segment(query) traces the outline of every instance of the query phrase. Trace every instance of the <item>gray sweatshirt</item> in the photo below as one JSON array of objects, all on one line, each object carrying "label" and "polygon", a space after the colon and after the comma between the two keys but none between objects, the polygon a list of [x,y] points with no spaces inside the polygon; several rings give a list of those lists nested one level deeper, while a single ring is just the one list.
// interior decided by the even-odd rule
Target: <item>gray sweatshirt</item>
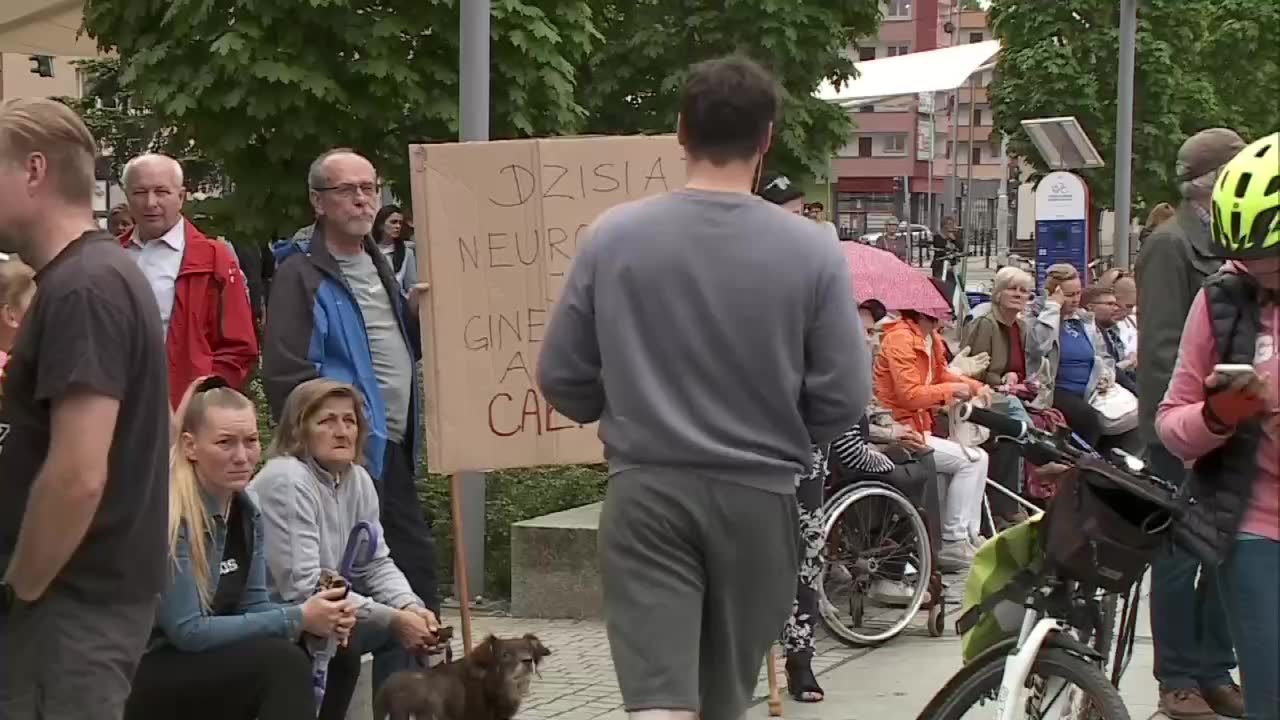
[{"label": "gray sweatshirt", "polygon": [[312,462],[287,456],[270,459],[247,487],[261,513],[264,529],[268,588],[275,601],[287,603],[302,602],[314,593],[322,569],[339,570],[350,532],[361,521],[367,522],[376,530],[379,540],[373,561],[356,569],[349,579],[357,604],[357,617],[387,628],[396,609],[424,605],[390,557],[380,523],[378,498],[371,478],[363,467],[355,465],[338,478]]},{"label": "gray sweatshirt", "polygon": [[553,312],[537,364],[538,385],[552,407],[581,424],[598,420],[612,474],[639,466],[677,468],[713,479],[734,481],[776,493],[793,494],[795,473],[808,470],[811,443],[827,443],[859,422],[870,394],[869,356],[857,311],[847,262],[831,228],[790,213],[749,194],[683,190],[616,206],[599,217],[586,232]]}]

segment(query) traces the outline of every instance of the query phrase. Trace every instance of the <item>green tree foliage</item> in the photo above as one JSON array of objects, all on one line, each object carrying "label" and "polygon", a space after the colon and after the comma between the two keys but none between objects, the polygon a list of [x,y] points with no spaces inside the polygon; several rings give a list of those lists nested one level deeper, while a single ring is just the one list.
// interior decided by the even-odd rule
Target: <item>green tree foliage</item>
[{"label": "green tree foliage", "polygon": [[[1021,120],[1035,117],[1076,116],[1109,166],[1085,173],[1096,205],[1110,206],[1113,199],[1118,55],[1119,3],[1102,0],[1071,0],[1055,3],[1020,3],[1009,0],[994,0],[988,13],[995,34],[1004,44],[990,93],[998,129],[1010,136],[1011,151],[1042,167],[1042,160],[1018,125]],[[1167,198],[1172,187],[1171,178],[1176,149],[1191,128],[1202,127],[1213,115],[1212,109],[1196,99],[1214,96],[1211,88],[1188,69],[1204,32],[1203,9],[1213,0],[1152,0],[1143,6],[1139,19],[1134,114],[1134,198]]]},{"label": "green tree foliage", "polygon": [[108,156],[113,179],[119,180],[123,166],[131,157],[147,152],[162,152],[179,159],[184,165],[186,185],[193,191],[210,188],[217,180],[217,167],[195,149],[189,141],[182,139],[145,106],[138,103],[121,82],[119,57],[108,57],[81,60],[76,64],[83,78],[83,95],[79,98],[57,98],[79,113],[102,149]]},{"label": "green tree foliage", "polygon": [[[1250,138],[1275,125],[1274,100],[1280,90],[1280,62],[1274,49],[1280,36],[1280,6],[1272,0],[1142,0],[1139,12],[1135,77],[1133,177],[1134,203],[1139,207],[1177,198],[1173,170],[1177,149],[1188,135],[1215,124],[1234,127]],[[1009,135],[1011,151],[1044,169],[1042,160],[1018,125],[1021,120],[1035,117],[1076,116],[1109,166],[1085,173],[1097,206],[1113,205],[1117,94],[1119,3],[1114,0],[1057,0],[1053,2],[993,0],[989,9],[990,23],[1004,46],[990,93],[998,131]]]},{"label": "green tree foliage", "polygon": [[[408,0],[86,0],[85,28],[103,46],[121,57],[121,82],[175,132],[177,142],[189,141],[222,165],[232,182],[236,230],[260,238],[290,232],[309,217],[304,188],[306,169],[316,155],[334,145],[350,146],[366,154],[395,185],[406,186],[408,143],[456,139],[458,131],[458,12],[456,3]],[[581,128],[584,112],[574,98],[575,68],[583,64],[596,38],[586,0],[494,0],[492,20],[492,132],[495,137],[574,132]]]},{"label": "green tree foliage", "polygon": [[1256,139],[1280,129],[1280,3],[1273,0],[1216,0],[1212,5],[1209,23],[1207,49],[1201,51],[1212,82],[1220,99],[1221,122],[1236,129],[1248,140]]},{"label": "green tree foliage", "polygon": [[[152,126],[172,129],[159,149],[197,147],[224,169],[235,190],[225,205],[236,208],[235,224],[240,234],[288,233],[309,218],[303,184],[307,163],[328,146],[349,145],[370,156],[395,188],[406,186],[408,143],[452,140],[458,136],[458,4],[444,0],[86,0],[86,29],[101,45],[120,56],[118,82],[139,105],[148,106],[147,129],[121,124],[118,129],[154,147]],[[770,0],[737,0],[712,9],[690,0],[526,0],[493,0],[491,135],[496,138],[579,133],[669,132],[673,129],[682,77],[690,62],[740,50],[770,66],[789,93],[772,163],[792,172],[824,171],[828,154],[846,142],[849,125],[846,113],[810,97],[820,79],[845,80],[853,68],[844,51],[855,38],[875,34],[880,15],[876,0],[812,0],[801,4]]]},{"label": "green tree foliage", "polygon": [[791,174],[826,174],[828,156],[847,142],[850,125],[846,111],[811,97],[820,79],[844,82],[854,71],[847,50],[858,39],[876,34],[881,16],[876,0],[807,0],[803,3],[780,0],[742,0],[711,4],[687,0],[591,0],[596,26],[604,39],[579,74],[579,98],[588,115],[588,132],[671,132],[679,109],[679,92],[689,64],[731,52],[743,52],[765,65],[778,77],[787,94],[770,164]]}]

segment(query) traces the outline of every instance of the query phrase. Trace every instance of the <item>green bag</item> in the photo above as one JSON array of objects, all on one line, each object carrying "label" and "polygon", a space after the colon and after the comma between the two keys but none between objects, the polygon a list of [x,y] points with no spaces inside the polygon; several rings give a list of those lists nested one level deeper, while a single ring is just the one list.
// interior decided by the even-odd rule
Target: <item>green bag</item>
[{"label": "green bag", "polygon": [[962,604],[963,612],[957,623],[957,630],[961,633],[963,661],[967,663],[998,642],[1019,632],[1025,612],[1024,601],[1038,580],[1043,563],[1043,512],[1028,520],[1006,529],[982,545],[977,552],[967,579]]}]

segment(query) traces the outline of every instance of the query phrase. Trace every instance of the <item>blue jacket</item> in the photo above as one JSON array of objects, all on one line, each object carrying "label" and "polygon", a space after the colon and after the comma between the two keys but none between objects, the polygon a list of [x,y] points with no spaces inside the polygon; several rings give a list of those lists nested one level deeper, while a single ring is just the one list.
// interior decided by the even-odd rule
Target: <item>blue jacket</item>
[{"label": "blue jacket", "polygon": [[[279,242],[272,247],[277,266],[271,289],[263,348],[262,372],[264,388],[274,419],[278,421],[287,395],[303,381],[324,377],[354,385],[363,394],[365,411],[370,427],[364,464],[373,478],[380,478],[388,436],[386,410],[375,376],[366,325],[360,307],[323,239],[323,229],[317,224],[311,237]],[[417,320],[409,316],[404,292],[382,252],[368,236],[363,242],[377,269],[385,289],[398,309],[399,325],[411,357],[416,361],[421,355]],[[412,458],[416,466],[419,443],[419,387],[415,381],[404,436],[411,441]]]},{"label": "blue jacket", "polygon": [[[151,647],[170,645],[183,652],[201,652],[252,638],[276,637],[297,641],[302,633],[302,611],[300,605],[281,605],[270,601],[267,588],[262,519],[247,495],[242,494],[237,497],[251,517],[253,542],[250,566],[237,612],[217,616],[201,604],[196,577],[193,571],[190,543],[185,525],[180,531],[176,546],[174,575],[168,587],[161,595]],[[206,531],[206,547],[210,597],[214,594],[223,570],[233,571],[222,562],[228,534],[227,518],[221,515],[222,510],[211,505],[207,508],[211,522]]]}]

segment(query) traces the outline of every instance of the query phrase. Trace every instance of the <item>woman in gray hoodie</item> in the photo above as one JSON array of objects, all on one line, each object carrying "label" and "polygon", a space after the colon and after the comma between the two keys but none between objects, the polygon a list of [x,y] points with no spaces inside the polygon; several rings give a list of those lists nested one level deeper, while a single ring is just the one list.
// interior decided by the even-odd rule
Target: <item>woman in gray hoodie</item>
[{"label": "woman in gray hoodie", "polygon": [[[376,538],[382,538],[377,494],[372,479],[361,464],[368,428],[359,391],[349,384],[322,378],[302,383],[288,395],[266,464],[249,485],[263,518],[268,587],[275,600],[287,603],[299,602],[315,593],[323,570],[339,571],[351,531],[360,523],[367,523]],[[362,653],[374,652],[374,692],[391,673],[412,666],[414,655],[436,643],[437,618],[413,592],[401,570],[395,565],[384,542],[375,540],[375,550],[368,562],[357,565],[350,574],[351,598],[355,600],[357,621],[348,646],[339,650],[331,660],[321,717],[342,717],[356,685]]]}]

